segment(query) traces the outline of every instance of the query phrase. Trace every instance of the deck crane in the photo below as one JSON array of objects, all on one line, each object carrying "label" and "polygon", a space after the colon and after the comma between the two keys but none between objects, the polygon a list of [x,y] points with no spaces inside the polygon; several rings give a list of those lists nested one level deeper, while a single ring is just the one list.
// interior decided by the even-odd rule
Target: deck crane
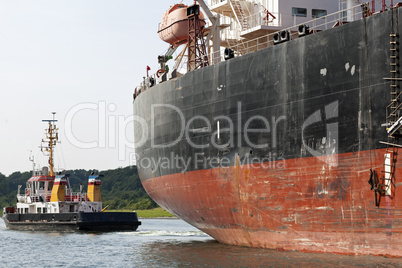
[{"label": "deck crane", "polygon": [[172,56],[177,49],[177,47],[170,46],[166,53],[163,55],[159,55],[158,58],[158,63],[160,64],[160,68],[157,72],[156,74],[158,78],[169,72],[169,69],[167,65],[166,64],[169,60],[173,58],[173,56]]}]

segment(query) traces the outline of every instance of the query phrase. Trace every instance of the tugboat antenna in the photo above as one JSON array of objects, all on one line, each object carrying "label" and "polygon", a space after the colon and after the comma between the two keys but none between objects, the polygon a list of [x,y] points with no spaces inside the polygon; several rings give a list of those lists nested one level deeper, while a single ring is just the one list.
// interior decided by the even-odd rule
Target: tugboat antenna
[{"label": "tugboat antenna", "polygon": [[32,155],[32,151],[31,149],[31,154],[29,158],[29,161],[31,161],[33,166],[32,169],[32,176],[35,176],[35,167],[34,156]]}]

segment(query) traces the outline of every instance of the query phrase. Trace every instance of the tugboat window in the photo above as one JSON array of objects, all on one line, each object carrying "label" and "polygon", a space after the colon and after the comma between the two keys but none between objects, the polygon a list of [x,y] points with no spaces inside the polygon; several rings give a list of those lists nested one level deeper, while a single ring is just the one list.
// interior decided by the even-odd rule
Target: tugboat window
[{"label": "tugboat window", "polygon": [[28,208],[25,208],[25,212],[23,213],[28,214]]},{"label": "tugboat window", "polygon": [[314,18],[318,18],[323,17],[327,15],[327,10],[313,9],[312,10],[312,17]]},{"label": "tugboat window", "polygon": [[47,208],[43,208],[43,213],[47,213]]},{"label": "tugboat window", "polygon": [[305,17],[307,17],[307,10],[306,8],[302,8],[292,7],[292,16]]},{"label": "tugboat window", "polygon": [[40,182],[39,190],[44,190],[45,188],[45,182],[43,181]]},{"label": "tugboat window", "polygon": [[41,208],[37,208],[37,213],[40,214],[41,212]]}]

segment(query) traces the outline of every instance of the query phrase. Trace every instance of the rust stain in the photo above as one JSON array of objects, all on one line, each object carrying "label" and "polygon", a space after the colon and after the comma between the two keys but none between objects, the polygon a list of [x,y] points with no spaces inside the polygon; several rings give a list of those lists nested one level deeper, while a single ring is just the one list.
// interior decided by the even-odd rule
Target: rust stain
[{"label": "rust stain", "polygon": [[250,170],[245,170],[244,172],[246,182],[248,180],[249,176]]},{"label": "rust stain", "polygon": [[157,187],[155,178],[153,170],[152,171],[152,175],[153,181],[155,188]]},{"label": "rust stain", "polygon": [[245,239],[247,240],[248,245],[252,245],[253,244],[249,233],[247,229],[243,227],[247,226],[245,224],[244,213],[242,203],[241,194],[240,177],[239,179],[240,167],[240,162],[239,155],[237,155],[236,160],[236,177],[238,188],[238,193],[239,203],[241,210],[241,219],[243,228],[242,228],[245,235]]},{"label": "rust stain", "polygon": [[[236,180],[238,184],[239,188],[240,191],[240,187],[239,174],[240,167],[239,164],[239,156],[237,156],[236,159]],[[239,194],[240,196],[240,192],[239,190]]]}]

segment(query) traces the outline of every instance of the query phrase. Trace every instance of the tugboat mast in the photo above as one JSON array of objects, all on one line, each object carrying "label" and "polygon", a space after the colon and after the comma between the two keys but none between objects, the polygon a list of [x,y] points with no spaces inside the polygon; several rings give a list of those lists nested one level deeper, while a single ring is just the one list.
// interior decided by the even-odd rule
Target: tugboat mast
[{"label": "tugboat mast", "polygon": [[[55,176],[54,169],[53,150],[56,145],[56,143],[58,140],[58,128],[56,128],[55,122],[57,122],[57,120],[55,120],[55,116],[56,112],[52,112],[53,116],[53,120],[42,120],[42,122],[46,122],[50,123],[48,129],[45,129],[45,134],[46,138],[44,141],[42,138],[42,143],[46,143],[48,144],[44,147],[44,151],[49,154],[49,161],[48,159],[49,167],[49,176]],[[43,153],[43,149],[42,147],[42,151]]]}]

